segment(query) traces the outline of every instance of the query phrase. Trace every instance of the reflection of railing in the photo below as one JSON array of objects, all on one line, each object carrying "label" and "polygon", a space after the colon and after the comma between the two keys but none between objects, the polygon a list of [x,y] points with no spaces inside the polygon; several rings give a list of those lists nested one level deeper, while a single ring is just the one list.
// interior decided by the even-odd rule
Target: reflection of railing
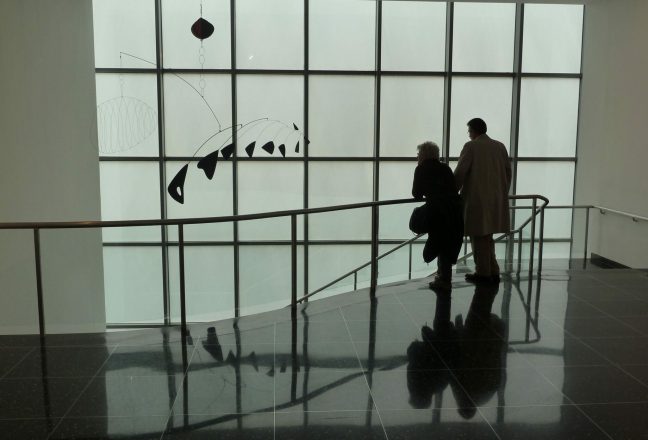
[{"label": "reflection of railing", "polygon": [[[539,213],[540,219],[538,257],[538,274],[540,274],[542,269],[542,262],[544,227],[544,210],[549,201],[545,197],[538,195],[516,195],[508,197],[511,200],[519,200],[532,199],[532,205],[528,207],[520,206],[511,209],[532,209],[532,213],[529,217],[522,225],[515,229],[503,234],[495,239],[496,243],[507,237],[512,237],[518,233],[518,272],[520,271],[520,267],[522,243],[522,231],[527,225],[531,224],[531,240],[529,264],[529,273],[533,273],[534,263],[535,231],[535,218]],[[353,275],[354,279],[353,285],[355,291],[357,288],[357,276],[358,272],[372,265],[372,274],[377,273],[373,266],[381,259],[408,245],[409,247],[409,271],[408,278],[411,279],[412,257],[412,245],[421,237],[426,234],[419,234],[414,237],[379,255],[374,259],[372,255],[372,260],[350,271],[321,287],[299,299],[298,302],[302,302],[347,278]],[[474,254],[471,251],[469,254],[464,246],[464,255],[459,258],[457,263],[464,262]],[[543,203],[538,208],[536,200],[541,200]],[[373,278],[371,286],[375,286]]]}]

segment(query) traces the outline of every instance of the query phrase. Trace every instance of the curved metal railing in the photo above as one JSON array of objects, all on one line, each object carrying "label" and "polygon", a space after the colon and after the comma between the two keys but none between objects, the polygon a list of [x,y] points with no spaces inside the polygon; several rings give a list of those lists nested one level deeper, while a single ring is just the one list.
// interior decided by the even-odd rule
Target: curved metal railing
[{"label": "curved metal railing", "polygon": [[[178,226],[178,236],[180,301],[181,327],[184,335],[187,329],[184,251],[184,225],[236,222],[283,217],[290,217],[291,221],[291,304],[293,308],[299,303],[318,292],[314,292],[297,301],[297,216],[365,208],[371,208],[371,261],[362,267],[371,267],[370,284],[370,295],[375,296],[378,275],[377,264],[379,258],[378,251],[378,208],[384,206],[414,203],[420,203],[422,200],[410,199],[393,199],[395,200],[377,201],[324,207],[289,210],[262,213],[215,217],[111,221],[30,222],[0,223],[0,230],[32,230],[34,237],[35,263],[39,327],[40,335],[45,334],[40,238],[40,229],[77,229],[154,226]],[[508,197],[513,200],[532,199],[533,216],[519,228],[521,228],[532,222],[532,242],[535,238],[535,217],[539,212],[541,216],[540,243],[542,239],[544,217],[544,209],[549,200],[540,195],[517,195]],[[541,199],[544,203],[538,208],[536,201]],[[235,309],[239,308],[238,299],[235,297]],[[533,269],[533,264],[530,264],[530,273]],[[533,246],[531,260],[533,259]],[[389,254],[385,253],[381,258]]]}]

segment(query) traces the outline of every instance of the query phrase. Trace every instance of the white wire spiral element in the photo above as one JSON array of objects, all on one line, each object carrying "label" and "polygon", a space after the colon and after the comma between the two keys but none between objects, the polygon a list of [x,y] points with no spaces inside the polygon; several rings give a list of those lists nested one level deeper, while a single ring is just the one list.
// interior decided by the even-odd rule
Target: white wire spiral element
[{"label": "white wire spiral element", "polygon": [[126,96],[115,98],[105,101],[97,106],[98,133],[99,151],[106,154],[126,151],[140,144],[157,129],[157,118],[156,111],[146,103],[136,98]]}]

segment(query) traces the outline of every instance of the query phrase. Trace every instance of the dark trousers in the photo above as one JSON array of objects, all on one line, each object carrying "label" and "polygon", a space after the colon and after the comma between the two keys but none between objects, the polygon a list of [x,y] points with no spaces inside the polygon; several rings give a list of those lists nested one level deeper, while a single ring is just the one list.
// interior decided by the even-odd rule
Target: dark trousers
[{"label": "dark trousers", "polygon": [[448,258],[441,254],[437,258],[437,275],[442,279],[450,281],[452,277],[452,263],[450,263]]},{"label": "dark trousers", "polygon": [[476,269],[476,274],[484,276],[490,276],[499,275],[500,269],[496,260],[495,250],[495,246],[492,234],[482,236],[471,236],[471,243]]}]

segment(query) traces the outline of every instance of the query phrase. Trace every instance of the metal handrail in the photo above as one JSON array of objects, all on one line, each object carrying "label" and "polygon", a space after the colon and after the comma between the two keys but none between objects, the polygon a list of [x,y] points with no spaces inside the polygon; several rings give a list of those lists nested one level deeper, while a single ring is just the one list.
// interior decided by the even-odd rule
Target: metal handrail
[{"label": "metal handrail", "polygon": [[[291,305],[294,309],[298,304],[297,291],[297,216],[364,208],[371,208],[371,261],[366,266],[371,265],[370,296],[375,296],[378,274],[377,268],[378,254],[378,207],[383,206],[422,202],[416,199],[393,199],[395,200],[377,201],[324,207],[289,210],[251,214],[215,217],[167,219],[111,221],[36,222],[22,222],[0,223],[0,230],[29,229],[33,230],[39,328],[41,336],[45,336],[45,324],[40,244],[40,229],[77,229],[176,225],[178,229],[178,237],[181,325],[183,335],[187,333],[186,312],[186,301],[184,255],[184,226],[194,224],[220,223],[244,221],[283,217],[290,217],[291,223]],[[537,198],[545,202],[540,209],[542,224],[544,220],[544,207],[548,203],[547,199],[539,195],[517,195],[508,197],[513,200],[520,199],[532,199],[534,215],[536,211]],[[535,228],[535,215],[531,219]],[[532,232],[532,244],[535,237]],[[542,239],[542,226],[541,228],[541,243]]]},{"label": "metal handrail", "polygon": [[[542,225],[544,225],[544,210],[550,201],[542,195],[512,195],[507,198],[512,200],[529,199],[533,199],[533,206],[515,206],[510,209],[526,209],[533,208],[534,212],[529,217],[522,225],[515,229],[503,234],[493,241],[497,242],[510,235],[521,232],[524,227],[534,220],[536,215],[540,212],[542,221]],[[352,275],[356,274],[361,270],[372,264],[372,260],[348,272],[323,286],[297,300],[298,303],[301,303],[318,293],[334,285],[344,279]],[[376,260],[380,260],[405,246],[412,243],[425,234],[423,233],[401,243],[395,247],[377,256]],[[457,263],[462,262],[466,260],[474,254],[470,252],[457,259]],[[542,200],[543,204],[536,210],[536,199]],[[542,251],[543,241],[541,240],[539,246],[539,254],[542,255]],[[538,267],[538,273],[541,273],[541,260]],[[532,272],[533,264],[532,262],[530,272]],[[542,226],[541,235],[543,230]]]}]

